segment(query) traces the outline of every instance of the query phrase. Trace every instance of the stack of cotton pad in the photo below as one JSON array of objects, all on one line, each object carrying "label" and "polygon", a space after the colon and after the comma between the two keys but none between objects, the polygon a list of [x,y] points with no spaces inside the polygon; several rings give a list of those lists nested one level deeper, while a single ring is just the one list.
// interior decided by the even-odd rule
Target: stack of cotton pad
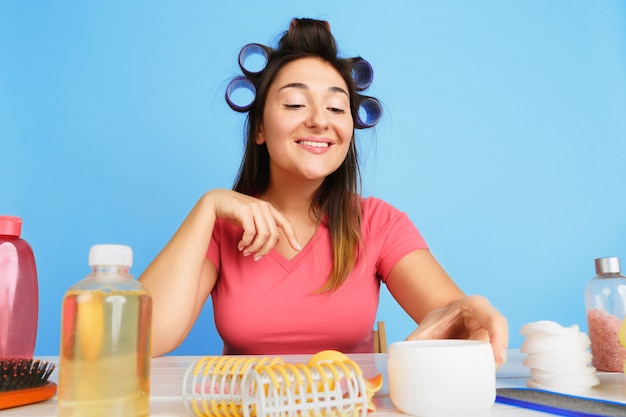
[{"label": "stack of cotton pad", "polygon": [[565,392],[585,390],[600,383],[595,373],[596,369],[591,364],[590,341],[587,335],[579,331],[578,324],[566,328],[555,322],[549,321],[539,321],[524,325],[521,330],[521,334],[525,336],[525,340],[521,347],[520,351],[528,355],[523,364],[531,370],[531,377],[527,383],[528,387],[549,390],[553,387]]}]

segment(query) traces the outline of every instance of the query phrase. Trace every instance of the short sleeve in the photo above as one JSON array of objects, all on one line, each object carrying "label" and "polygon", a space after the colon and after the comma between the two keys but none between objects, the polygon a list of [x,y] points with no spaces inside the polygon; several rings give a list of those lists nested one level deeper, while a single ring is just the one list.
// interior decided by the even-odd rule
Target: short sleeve
[{"label": "short sleeve", "polygon": [[377,273],[383,282],[385,282],[391,270],[403,257],[416,250],[423,249],[428,249],[428,245],[416,227],[406,214],[385,202],[371,197],[364,200],[363,210],[364,230],[364,238],[366,242],[366,252],[373,250],[377,253],[378,258],[376,262]]}]

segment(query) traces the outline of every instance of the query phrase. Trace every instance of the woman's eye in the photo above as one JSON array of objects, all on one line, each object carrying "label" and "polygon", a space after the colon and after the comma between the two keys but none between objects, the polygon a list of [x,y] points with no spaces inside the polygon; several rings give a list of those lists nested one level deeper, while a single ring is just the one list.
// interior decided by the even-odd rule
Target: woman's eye
[{"label": "woman's eye", "polygon": [[332,113],[341,114],[345,113],[345,110],[342,108],[331,107],[327,109]]},{"label": "woman's eye", "polygon": [[300,104],[285,104],[284,106],[288,109],[299,109],[304,107],[304,105]]}]

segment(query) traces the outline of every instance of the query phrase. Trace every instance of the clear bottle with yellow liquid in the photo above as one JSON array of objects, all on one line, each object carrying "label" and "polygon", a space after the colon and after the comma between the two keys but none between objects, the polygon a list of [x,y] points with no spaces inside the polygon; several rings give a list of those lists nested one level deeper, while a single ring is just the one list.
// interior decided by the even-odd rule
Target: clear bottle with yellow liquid
[{"label": "clear bottle with yellow liquid", "polygon": [[92,271],[87,277],[70,288],[63,298],[59,368],[57,417],[79,416],[100,417],[132,417],[149,416],[152,299],[146,289],[129,272],[132,262],[132,248],[121,245],[95,245],[90,250],[89,261]]}]

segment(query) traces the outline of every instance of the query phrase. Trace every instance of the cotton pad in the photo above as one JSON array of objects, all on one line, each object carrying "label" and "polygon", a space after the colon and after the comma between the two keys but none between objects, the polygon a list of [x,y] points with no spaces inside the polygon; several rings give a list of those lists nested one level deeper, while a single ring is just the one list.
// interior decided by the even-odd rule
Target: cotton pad
[{"label": "cotton pad", "polygon": [[596,373],[596,369],[591,365],[590,340],[586,334],[581,332],[578,325],[564,327],[554,321],[540,321],[524,325],[520,333],[526,337],[519,351],[527,354],[523,364],[531,370],[531,376],[526,385],[531,388],[539,388],[548,390],[552,387],[557,387],[561,391],[568,391],[573,392],[585,390],[600,383]]}]

